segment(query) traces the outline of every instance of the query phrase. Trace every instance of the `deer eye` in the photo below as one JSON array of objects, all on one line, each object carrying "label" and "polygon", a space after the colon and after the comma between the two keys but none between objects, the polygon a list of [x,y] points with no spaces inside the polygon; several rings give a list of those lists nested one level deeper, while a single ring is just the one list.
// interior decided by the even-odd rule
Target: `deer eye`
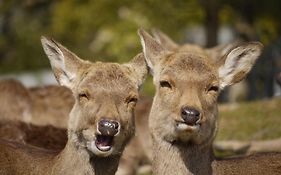
[{"label": "deer eye", "polygon": [[126,102],[129,106],[131,104],[135,106],[138,100],[138,98],[136,97],[128,97],[126,100]]},{"label": "deer eye", "polygon": [[129,103],[137,103],[138,99],[134,97],[133,97],[129,99],[128,102]]},{"label": "deer eye", "polygon": [[219,87],[217,86],[211,86],[208,90],[208,92],[218,92],[219,91]]},{"label": "deer eye", "polygon": [[160,81],[160,87],[163,88],[167,88],[171,89],[172,87],[172,86],[168,81],[164,80]]},{"label": "deer eye", "polygon": [[89,100],[89,96],[88,93],[84,92],[80,92],[82,93],[79,93],[78,98],[79,96],[79,100],[85,100],[83,99],[88,100]]}]

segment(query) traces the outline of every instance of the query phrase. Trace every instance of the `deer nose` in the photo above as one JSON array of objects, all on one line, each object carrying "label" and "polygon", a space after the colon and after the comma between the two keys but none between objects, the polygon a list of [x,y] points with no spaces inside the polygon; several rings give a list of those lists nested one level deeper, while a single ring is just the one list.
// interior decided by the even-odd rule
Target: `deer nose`
[{"label": "deer nose", "polygon": [[120,128],[119,122],[112,120],[103,119],[99,121],[98,126],[98,130],[102,135],[111,136],[115,136],[118,132]]},{"label": "deer nose", "polygon": [[181,116],[185,123],[189,125],[195,125],[198,120],[199,120],[200,116],[200,112],[197,110],[193,108],[187,107],[182,107],[181,112]]}]

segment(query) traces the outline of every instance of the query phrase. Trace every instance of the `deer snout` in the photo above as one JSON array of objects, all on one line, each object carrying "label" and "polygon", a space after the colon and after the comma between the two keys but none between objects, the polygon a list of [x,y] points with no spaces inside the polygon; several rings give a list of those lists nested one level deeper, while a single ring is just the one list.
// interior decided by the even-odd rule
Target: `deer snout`
[{"label": "deer snout", "polygon": [[118,133],[120,129],[120,125],[118,121],[103,119],[99,121],[98,126],[98,130],[102,135],[109,136],[114,136],[118,134],[116,133]]},{"label": "deer snout", "polygon": [[200,113],[197,109],[189,107],[185,107],[187,106],[181,108],[181,116],[185,123],[189,125],[195,125],[198,120],[199,122],[200,117]]}]

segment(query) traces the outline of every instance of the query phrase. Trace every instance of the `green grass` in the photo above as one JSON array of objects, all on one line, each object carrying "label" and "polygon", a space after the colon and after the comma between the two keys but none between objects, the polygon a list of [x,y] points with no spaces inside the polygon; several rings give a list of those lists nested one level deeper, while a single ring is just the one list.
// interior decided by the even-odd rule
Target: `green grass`
[{"label": "green grass", "polygon": [[220,106],[219,130],[216,139],[219,140],[259,140],[272,139],[281,137],[281,98],[275,98],[275,99],[259,101],[251,102],[245,102],[234,105],[222,105]]}]

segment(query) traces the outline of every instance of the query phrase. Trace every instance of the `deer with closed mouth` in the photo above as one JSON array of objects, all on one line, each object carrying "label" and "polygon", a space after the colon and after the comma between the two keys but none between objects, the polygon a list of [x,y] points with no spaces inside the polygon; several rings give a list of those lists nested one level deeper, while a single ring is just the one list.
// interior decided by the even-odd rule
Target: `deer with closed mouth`
[{"label": "deer with closed mouth", "polygon": [[169,175],[174,174],[181,175],[232,174],[281,174],[281,154],[276,153],[268,154],[255,155],[247,157],[220,160],[215,158],[213,151],[212,144],[218,128],[218,116],[217,99],[221,90],[244,79],[251,69],[262,50],[262,44],[258,42],[251,42],[242,44],[231,48],[224,55],[216,54],[217,58],[212,56],[202,48],[186,45],[182,47],[177,47],[173,49],[168,49],[158,42],[142,29],[139,32],[144,53],[150,72],[153,76],[153,80],[156,90],[149,118],[149,126],[152,139],[152,170],[154,175]]}]

